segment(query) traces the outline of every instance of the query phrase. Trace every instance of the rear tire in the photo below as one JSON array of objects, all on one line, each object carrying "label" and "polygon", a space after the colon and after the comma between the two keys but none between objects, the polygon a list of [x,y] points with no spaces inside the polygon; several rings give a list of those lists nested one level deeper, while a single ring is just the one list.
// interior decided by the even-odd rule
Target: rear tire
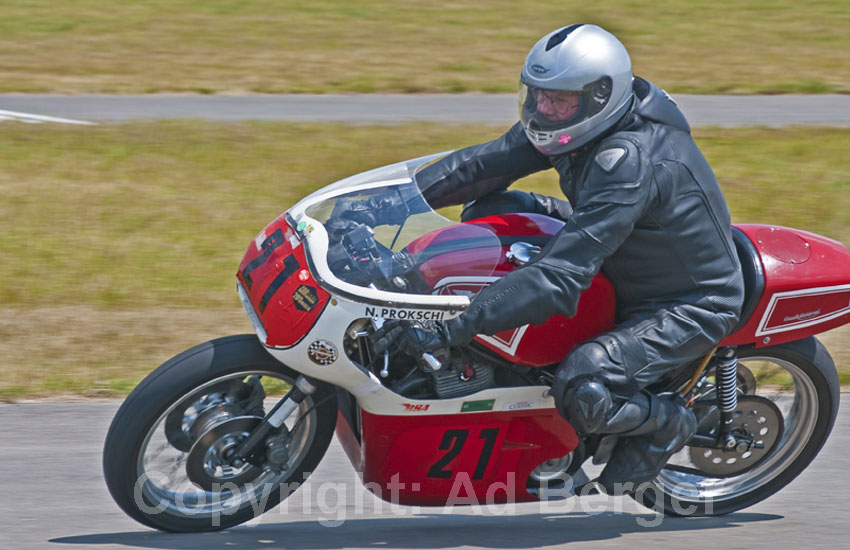
[{"label": "rear tire", "polygon": [[[779,376],[792,382],[794,389],[793,401],[785,417],[785,427],[779,446],[763,461],[762,466],[743,472],[736,477],[716,479],[664,469],[657,479],[630,496],[647,507],[671,516],[710,516],[727,514],[755,504],[779,491],[800,474],[813,460],[825,443],[833,427],[839,407],[840,387],[834,362],[825,348],[815,337],[805,339],[764,348],[744,347],[738,349],[739,362],[746,365],[748,361],[755,365],[772,364],[786,371]],[[783,395],[772,388],[762,389],[757,387],[754,394]]]},{"label": "rear tire", "polygon": [[[251,375],[293,384],[299,374],[277,361],[262,346],[255,335],[247,334],[220,338],[194,347],[174,357],[155,370],[136,387],[119,409],[109,429],[104,445],[103,466],[106,483],[114,500],[133,519],[156,529],[175,532],[194,532],[220,530],[245,522],[275,506],[292,492],[279,489],[302,483],[324,456],[334,432],[337,410],[334,387],[324,383],[312,382],[319,388],[304,401],[291,417],[299,422],[293,426],[293,446],[298,443],[287,469],[277,475],[257,469],[258,475],[246,476],[264,483],[239,486],[237,490],[227,486],[218,493],[201,490],[187,479],[171,486],[170,476],[184,473],[186,453],[172,445],[166,435],[165,418],[185,400],[206,386],[211,393],[224,386],[223,382],[243,379]],[[153,441],[159,441],[158,454],[173,455],[167,483],[160,480],[166,474],[151,470]],[[246,477],[233,476],[237,481]],[[277,393],[282,384],[277,382]]]}]

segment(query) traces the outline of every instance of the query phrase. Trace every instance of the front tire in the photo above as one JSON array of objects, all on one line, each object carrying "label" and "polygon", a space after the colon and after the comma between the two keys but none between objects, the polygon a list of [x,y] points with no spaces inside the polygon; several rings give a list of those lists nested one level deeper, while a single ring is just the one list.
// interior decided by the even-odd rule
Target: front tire
[{"label": "front tire", "polygon": [[833,361],[826,349],[815,337],[764,348],[744,347],[738,349],[739,364],[755,376],[756,385],[753,394],[770,399],[782,410],[784,426],[781,438],[774,450],[755,467],[736,475],[716,478],[673,462],[684,462],[688,447],[676,455],[656,479],[630,496],[647,507],[674,516],[710,516],[727,514],[755,504],[779,491],[800,474],[816,456],[828,438],[836,418],[840,399],[838,375]]},{"label": "front tire", "polygon": [[[212,448],[200,458],[187,451],[186,437],[193,437],[195,420],[213,427],[205,432],[207,439],[232,426],[240,433],[224,434],[235,441],[254,425],[263,409],[262,394],[254,394],[252,407],[246,407],[226,393],[236,386],[245,386],[244,395],[260,382],[266,395],[273,394],[277,400],[299,375],[269,355],[254,335],[239,335],[217,339],[196,346],[167,361],[141,382],[120,407],[109,429],[104,446],[103,466],[106,483],[116,503],[133,519],[160,530],[176,532],[197,532],[224,529],[245,522],[275,506],[305,480],[324,456],[334,432],[337,410],[334,387],[314,381],[319,388],[301,403],[286,424],[291,433],[287,447],[289,455],[285,467],[270,471],[250,465],[231,473],[233,468],[210,459],[216,449]],[[216,485],[198,484],[196,476],[205,474],[205,467],[212,479],[224,481]],[[175,433],[175,414],[181,417],[176,424],[179,432]],[[201,471],[192,479],[192,469]]]}]

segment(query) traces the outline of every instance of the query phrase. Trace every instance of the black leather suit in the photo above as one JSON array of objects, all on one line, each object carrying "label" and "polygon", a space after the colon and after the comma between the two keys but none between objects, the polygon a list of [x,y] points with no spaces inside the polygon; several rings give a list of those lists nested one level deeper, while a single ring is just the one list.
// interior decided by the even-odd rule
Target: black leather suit
[{"label": "black leather suit", "polygon": [[519,211],[532,211],[566,218],[566,225],[531,263],[510,273],[477,295],[457,323],[469,338],[477,333],[488,334],[529,323],[540,324],[554,314],[574,315],[579,297],[600,269],[612,280],[618,301],[617,325],[614,330],[577,347],[557,371],[554,393],[560,410],[567,406],[563,395],[577,379],[599,379],[612,392],[611,414],[594,426],[577,427],[589,433],[627,433],[641,421],[616,419],[617,408],[676,366],[698,359],[730,333],[737,322],[743,299],[743,278],[731,236],[729,211],[712,171],[692,139],[687,121],[667,94],[643,79],[634,79],[635,100],[629,112],[611,130],[579,151],[549,158],[537,151],[526,137],[520,123],[494,141],[460,150],[422,171],[416,178],[428,202],[435,208],[477,200],[475,215],[486,214],[487,204],[500,206],[508,196],[504,190],[515,180],[535,172],[554,167],[560,175],[560,185],[573,210],[554,199],[522,194]]}]

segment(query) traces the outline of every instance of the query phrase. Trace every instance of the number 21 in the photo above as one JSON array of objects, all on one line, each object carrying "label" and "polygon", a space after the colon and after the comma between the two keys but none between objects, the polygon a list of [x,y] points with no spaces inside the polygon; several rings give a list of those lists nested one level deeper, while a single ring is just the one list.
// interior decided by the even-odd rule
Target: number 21
[{"label": "number 21", "polygon": [[[454,470],[446,469],[447,465],[461,453],[470,431],[463,429],[446,430],[438,449],[448,451],[428,470],[427,477],[450,479]],[[479,438],[485,441],[475,469],[473,473],[472,479],[482,479],[486,470],[493,452],[498,434],[498,428],[486,428],[481,430]]]}]

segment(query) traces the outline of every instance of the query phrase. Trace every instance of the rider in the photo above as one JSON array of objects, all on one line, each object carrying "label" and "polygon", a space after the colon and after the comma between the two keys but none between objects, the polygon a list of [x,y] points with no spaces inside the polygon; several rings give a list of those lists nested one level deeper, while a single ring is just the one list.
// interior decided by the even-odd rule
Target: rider
[{"label": "rider", "polygon": [[[543,37],[531,50],[521,71],[520,121],[497,140],[457,151],[416,175],[425,197],[434,208],[467,202],[463,220],[499,213],[534,212],[562,218],[566,225],[530,263],[508,274],[478,294],[460,317],[430,327],[407,323],[388,323],[380,333],[379,347],[395,341],[411,355],[469,343],[475,334],[492,334],[529,323],[538,325],[555,314],[575,315],[578,299],[601,268],[613,283],[618,300],[617,327],[576,347],[557,369],[552,391],[558,410],[581,434],[620,435],[598,483],[608,492],[618,491],[617,483],[640,483],[655,478],[671,455],[683,447],[696,431],[696,416],[675,399],[651,394],[645,388],[675,368],[704,356],[735,328],[743,299],[743,278],[732,240],[729,213],[715,176],[690,135],[689,125],[670,97],[650,82],[633,76],[627,50],[612,34],[592,24],[566,26]],[[570,201],[506,190],[518,178],[553,167],[559,172],[561,189]]]}]

